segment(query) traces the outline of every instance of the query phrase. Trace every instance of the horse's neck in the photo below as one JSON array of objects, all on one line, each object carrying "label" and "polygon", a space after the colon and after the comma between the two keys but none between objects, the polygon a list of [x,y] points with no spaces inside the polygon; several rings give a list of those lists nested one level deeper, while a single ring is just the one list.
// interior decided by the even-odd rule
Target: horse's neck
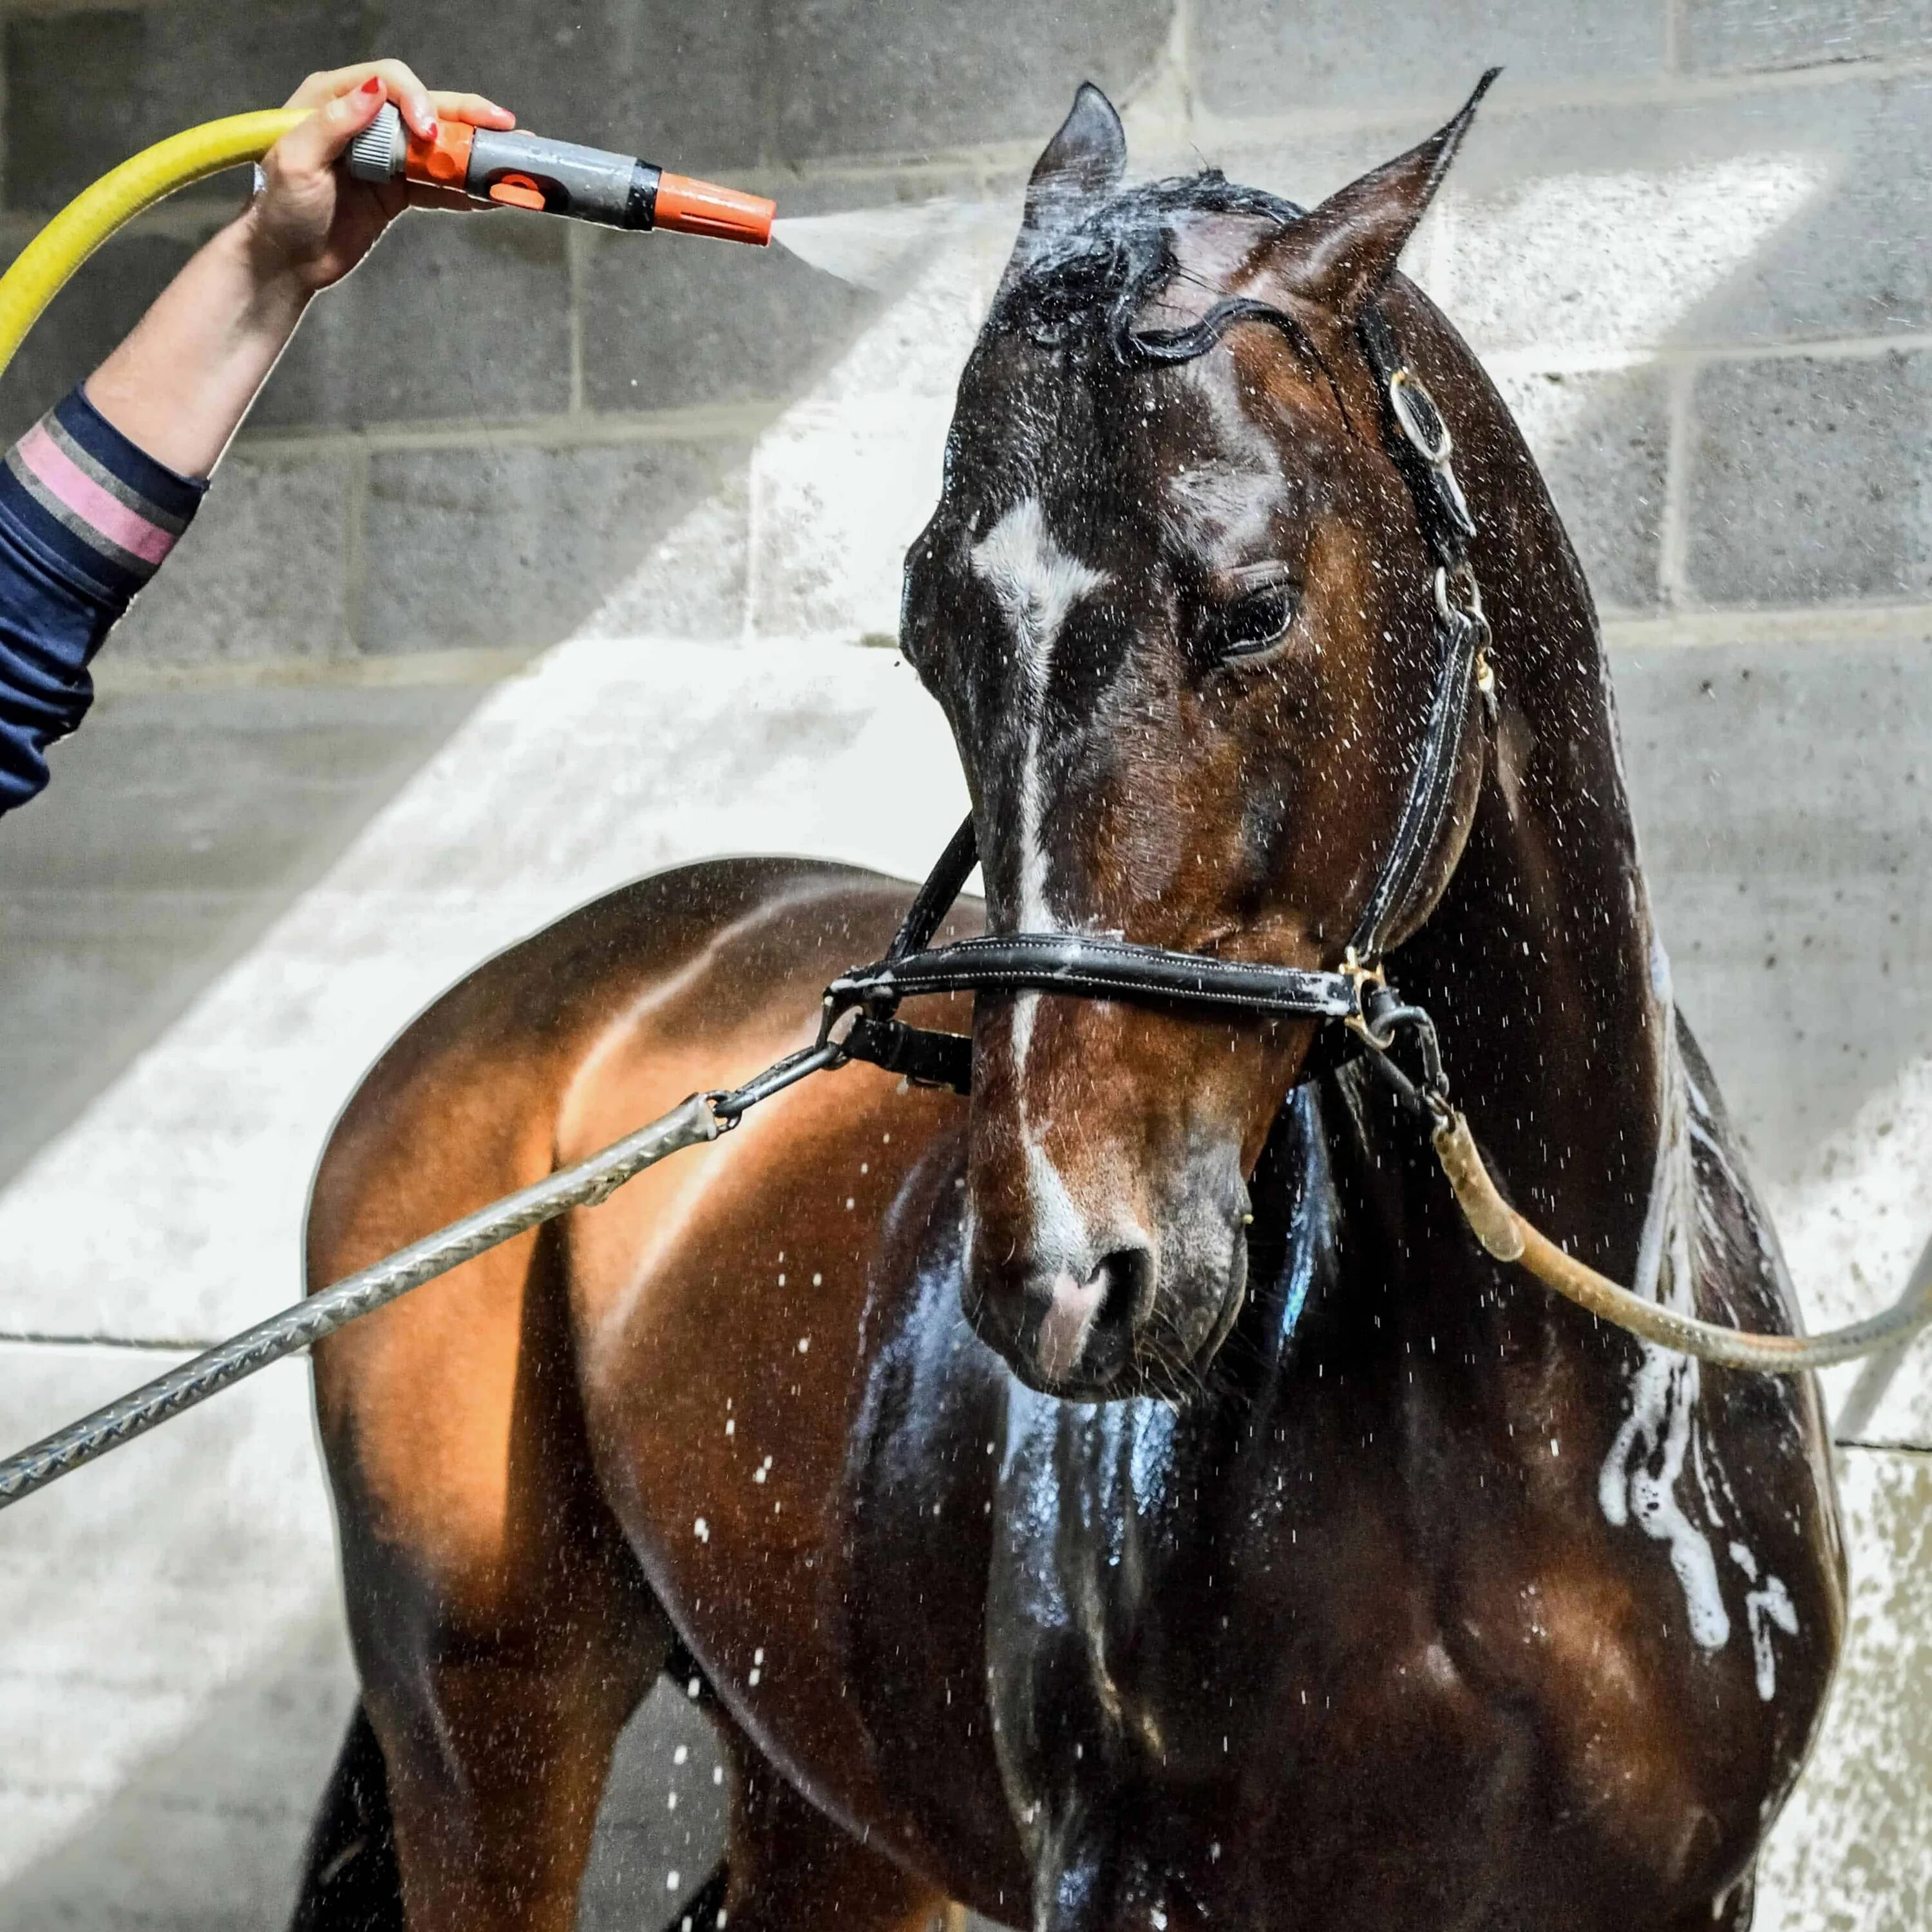
[{"label": "horse's neck", "polygon": [[1498,661],[1520,667],[1492,738],[1475,822],[1449,888],[1422,932],[1391,966],[1391,978],[1435,1016],[1460,1105],[1520,1207],[1556,1238],[1583,1244],[1587,1258],[1628,1280],[1645,1219],[1675,1075],[1674,1022],[1667,967],[1653,928],[1624,790],[1610,693],[1586,608],[1518,642],[1498,628]]},{"label": "horse's neck", "polygon": [[[1667,968],[1653,932],[1622,782],[1613,716],[1588,610],[1578,608],[1532,640],[1498,635],[1498,661],[1519,668],[1488,758],[1477,818],[1450,888],[1422,932],[1390,962],[1391,982],[1431,1012],[1440,1030],[1456,1101],[1516,1205],[1575,1256],[1645,1293],[1686,1304],[1694,1291],[1690,1246],[1696,1223],[1684,1071],[1678,1054]],[[1548,1360],[1574,1348],[1575,1322],[1540,1294],[1509,1297],[1506,1310],[1474,1289],[1486,1268],[1455,1216],[1418,1130],[1406,1120],[1385,1130],[1406,1139],[1402,1198],[1382,1198],[1397,1222],[1388,1250],[1402,1279],[1405,1325],[1432,1336],[1460,1335],[1474,1354],[1492,1360],[1523,1350]],[[1499,1350],[1489,1329],[1507,1330],[1510,1348]]]}]

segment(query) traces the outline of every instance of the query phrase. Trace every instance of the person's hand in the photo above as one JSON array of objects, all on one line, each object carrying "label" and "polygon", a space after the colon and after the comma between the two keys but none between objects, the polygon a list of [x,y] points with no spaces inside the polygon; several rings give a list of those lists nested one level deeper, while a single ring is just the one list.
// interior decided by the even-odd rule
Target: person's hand
[{"label": "person's hand", "polygon": [[240,218],[249,259],[263,280],[289,279],[306,296],[328,286],[354,269],[394,217],[412,205],[470,210],[478,206],[458,192],[401,182],[369,183],[352,178],[338,164],[356,136],[372,122],[386,101],[394,101],[410,131],[423,138],[433,136],[440,117],[502,130],[516,124],[512,113],[478,94],[427,91],[408,66],[385,59],[310,76],[286,105],[317,110],[271,148],[261,165],[264,184]]}]

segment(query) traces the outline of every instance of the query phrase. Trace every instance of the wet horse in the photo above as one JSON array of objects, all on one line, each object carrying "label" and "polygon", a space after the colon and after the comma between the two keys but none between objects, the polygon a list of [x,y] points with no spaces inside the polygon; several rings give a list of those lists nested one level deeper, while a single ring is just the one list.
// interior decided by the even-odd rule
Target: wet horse
[{"label": "wet horse", "polygon": [[[917,1017],[971,1025],[970,1101],[856,1064],[790,1089],[736,1130],[332,1338],[316,1363],[362,1703],[318,1826],[300,1924],[567,1927],[615,1738],[669,1658],[700,1677],[732,1769],[728,1858],[700,1916],[724,1904],[734,1932],[912,1926],[945,1898],[1042,1932],[1211,1927],[1700,1929],[1749,1923],[1754,1858],[1813,1738],[1842,1632],[1844,1586],[1826,1434],[1812,1383],[1707,1370],[1604,1328],[1479,1250],[1399,1098],[1297,1022],[1025,988],[926,1000]],[[1018,245],[962,380],[938,510],[908,560],[902,647],[951,722],[970,786],[990,931],[1100,934],[1231,959],[1334,968],[1394,838],[1438,668],[1429,552],[1364,340],[1385,327],[1453,429],[1497,682],[1453,742],[1442,830],[1388,915],[1388,978],[1436,1014],[1456,1096],[1516,1203],[1593,1266],[1717,1319],[1788,1331],[1794,1306],[1708,1071],[1676,1014],[1644,892],[1592,605],[1550,499],[1502,403],[1444,319],[1394,268],[1468,118],[1306,213],[1212,175],[1126,188],[1119,121],[1089,88],[1036,166]],[[809,1040],[825,982],[891,935],[908,889],[852,868],[774,859],[696,866],[592,903],[470,975],[407,1030],[353,1098],[319,1171],[308,1240],[310,1278],[327,1281]]]}]

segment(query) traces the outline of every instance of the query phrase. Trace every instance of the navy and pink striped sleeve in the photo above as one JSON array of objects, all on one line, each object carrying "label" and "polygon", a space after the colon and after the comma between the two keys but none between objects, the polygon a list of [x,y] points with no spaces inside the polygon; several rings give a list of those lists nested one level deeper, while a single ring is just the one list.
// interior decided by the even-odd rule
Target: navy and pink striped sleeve
[{"label": "navy and pink striped sleeve", "polygon": [[207,486],[159,464],[105,421],[78,388],[15,446],[0,466],[0,813],[26,802],[46,784],[46,747],[76,728],[93,698],[88,664],[104,638],[189,525]]}]

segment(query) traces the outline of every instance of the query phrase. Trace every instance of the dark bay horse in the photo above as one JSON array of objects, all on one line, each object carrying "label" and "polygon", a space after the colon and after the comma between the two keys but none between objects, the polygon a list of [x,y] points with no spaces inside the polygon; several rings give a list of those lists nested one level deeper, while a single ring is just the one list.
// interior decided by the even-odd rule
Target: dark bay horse
[{"label": "dark bay horse", "polygon": [[[410,1297],[319,1348],[316,1372],[363,1703],[322,1818],[300,1923],[483,1929],[568,1926],[615,1737],[670,1657],[700,1672],[734,1771],[725,1906],[733,1932],[912,1926],[945,1898],[1042,1932],[1395,1928],[1636,1932],[1748,1924],[1754,1857],[1813,1738],[1842,1634],[1844,1582],[1826,1440],[1812,1383],[1709,1370],[1604,1328],[1478,1250],[1414,1124],[1359,1062],[1311,1060],[1312,1024],[1030,991],[928,1000],[911,1016],[972,1030],[970,1102],[854,1065],[790,1090],[723,1139]],[[1442,836],[1391,917],[1389,978],[1436,1015],[1457,1097],[1519,1205],[1593,1266],[1719,1320],[1789,1331],[1796,1312],[1708,1072],[1675,1012],[1640,872],[1592,603],[1522,440],[1472,356],[1395,265],[1469,117],[1306,214],[1213,175],[1125,189],[1119,121],[1089,88],[1036,167],[1018,245],[962,382],[938,509],[908,559],[902,645],[951,722],[971,788],[992,930],[1097,933],[1231,958],[1333,968],[1394,834],[1435,670],[1430,561],[1362,341],[1372,304],[1452,427],[1492,632],[1496,707],[1469,710]],[[824,983],[890,937],[908,889],[849,867],[768,860],[693,866],[611,894],[476,971],[410,1028],[356,1095],[320,1169],[308,1240],[310,1280],[332,1280],[809,1039]],[[1184,332],[1232,295],[1254,316],[1156,366],[1119,352],[1134,332]]]}]

